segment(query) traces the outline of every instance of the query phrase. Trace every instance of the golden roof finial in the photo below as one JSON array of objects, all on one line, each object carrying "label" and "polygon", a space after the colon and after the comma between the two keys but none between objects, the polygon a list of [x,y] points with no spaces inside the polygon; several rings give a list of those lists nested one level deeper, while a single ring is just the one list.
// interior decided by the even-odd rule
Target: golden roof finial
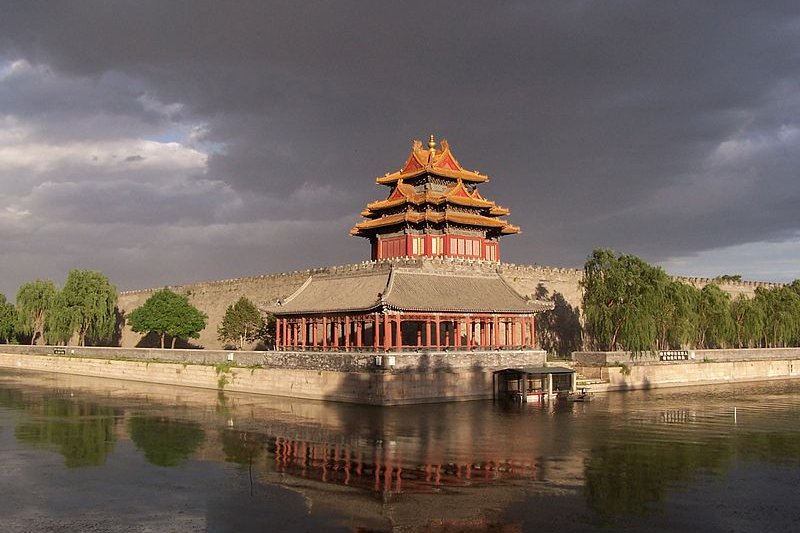
[{"label": "golden roof finial", "polygon": [[430,136],[428,144],[429,148],[431,151],[435,151],[436,144],[434,136],[434,134],[430,134]]}]

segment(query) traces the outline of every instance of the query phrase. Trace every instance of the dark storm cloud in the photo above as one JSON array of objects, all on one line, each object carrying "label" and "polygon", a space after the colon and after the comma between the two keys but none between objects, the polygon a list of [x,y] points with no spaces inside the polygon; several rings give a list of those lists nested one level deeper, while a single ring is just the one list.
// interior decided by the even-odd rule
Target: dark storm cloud
[{"label": "dark storm cloud", "polygon": [[[96,171],[91,187],[83,185],[84,162],[21,173],[31,181],[65,182],[58,195],[24,191],[19,202],[6,199],[8,227],[51,210],[73,223],[124,224],[128,227],[187,222],[208,239],[208,248],[231,242],[229,233],[201,230],[231,223],[282,227],[283,234],[268,233],[242,246],[242,257],[259,264],[257,271],[362,259],[367,247],[345,236],[364,203],[385,194],[371,179],[403,164],[411,140],[433,132],[448,139],[463,165],[489,174],[494,180],[481,191],[512,209],[511,220],[526,232],[504,245],[505,260],[578,266],[594,246],[610,246],[657,261],[742,243],[796,238],[800,228],[795,207],[800,199],[800,136],[800,9],[795,2],[581,2],[534,3],[400,2],[88,2],[24,3],[7,6],[0,21],[0,57],[29,62],[32,72],[0,83],[0,112],[31,127],[37,140],[123,138],[177,140],[184,148],[209,154],[202,166],[152,161],[150,154],[107,148],[128,167],[121,176],[111,162]],[[168,270],[179,280],[222,274],[212,258],[181,273],[187,262],[175,256]],[[320,244],[300,249],[272,244],[283,238]],[[184,233],[161,245],[180,248]],[[117,265],[121,275],[134,280],[134,271]],[[98,200],[103,207],[94,211],[81,207]],[[0,168],[3,185],[13,172]],[[314,229],[331,238],[315,240]]]}]

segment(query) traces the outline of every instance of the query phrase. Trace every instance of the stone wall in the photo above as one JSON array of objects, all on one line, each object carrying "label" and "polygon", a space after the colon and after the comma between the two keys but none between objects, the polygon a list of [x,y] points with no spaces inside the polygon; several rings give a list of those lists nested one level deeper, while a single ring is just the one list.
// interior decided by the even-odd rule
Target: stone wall
[{"label": "stone wall", "polygon": [[[234,364],[218,365],[228,361],[228,351],[116,349],[65,348],[65,354],[53,354],[54,347],[9,347],[0,351],[0,367],[185,386],[298,398],[382,405],[392,405],[485,399],[492,398],[493,371],[503,368],[509,357],[518,365],[538,365],[544,361],[544,352],[497,353],[493,352],[417,354],[396,354],[395,366],[389,366],[386,354],[378,367],[373,355],[343,354],[298,354],[275,352],[234,352]],[[354,359],[363,362],[363,369],[341,370],[352,366]],[[258,367],[252,362],[261,360]]]},{"label": "stone wall", "polygon": [[[638,390],[654,388],[689,386],[799,378],[800,376],[800,359],[777,359],[773,360],[759,360],[706,362],[702,361],[686,362],[675,362],[667,364],[632,364],[626,367],[593,367],[605,370],[603,377],[608,382],[604,384],[594,384],[590,387],[594,392],[603,391]],[[583,373],[580,367],[575,368]]]},{"label": "stone wall", "polygon": [[[689,350],[689,361],[700,362],[746,361],[769,360],[800,359],[800,348],[767,348],[763,349],[715,349]],[[614,352],[595,352],[576,352],[572,353],[572,359],[575,364],[590,367],[594,367],[623,364],[629,365],[633,362],[639,365],[665,365],[676,364],[676,361],[660,361],[657,354],[645,353],[634,359],[629,352],[620,351]]]},{"label": "stone wall", "polygon": [[[392,260],[370,261],[348,265],[328,267],[283,273],[197,283],[168,287],[176,292],[187,295],[191,303],[209,315],[209,320],[199,339],[191,340],[190,346],[208,349],[223,349],[222,344],[217,339],[217,331],[227,307],[244,295],[257,305],[264,305],[288,296],[298,289],[309,276],[324,276],[345,273],[389,268],[393,264],[409,268],[457,273],[498,271],[509,284],[522,295],[535,297],[544,290],[550,298],[557,292],[561,294],[569,305],[576,309],[581,308],[581,290],[579,284],[582,277],[582,270],[567,268],[557,268],[534,265],[522,265],[450,258],[436,259],[401,258]],[[119,307],[122,317],[143,303],[158,288],[120,292]],[[746,282],[725,282],[719,286],[734,297],[739,294],[752,295],[756,287],[771,287],[777,284]],[[145,346],[156,346],[157,339],[144,339],[126,326],[120,332],[119,344],[124,347]],[[675,278],[700,287],[713,281],[709,278]]]},{"label": "stone wall", "polygon": [[478,351],[462,352],[458,351],[382,352],[300,352],[278,351],[239,351],[182,349],[178,350],[147,348],[25,346],[20,345],[0,345],[0,353],[19,355],[53,356],[65,358],[85,358],[150,362],[170,362],[186,364],[213,365],[228,363],[242,367],[258,366],[268,368],[336,371],[348,372],[359,371],[388,371],[393,372],[490,369],[499,369],[523,366],[541,366],[545,364],[545,353],[541,351],[522,350],[500,351]]}]

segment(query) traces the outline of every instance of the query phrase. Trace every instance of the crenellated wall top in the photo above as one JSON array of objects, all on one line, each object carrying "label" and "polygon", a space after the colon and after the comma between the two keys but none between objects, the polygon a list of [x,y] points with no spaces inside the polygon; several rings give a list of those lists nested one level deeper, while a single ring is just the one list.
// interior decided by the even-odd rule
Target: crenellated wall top
[{"label": "crenellated wall top", "polygon": [[[165,286],[171,290],[178,292],[192,291],[201,288],[250,284],[265,281],[299,280],[314,276],[334,276],[343,274],[384,270],[396,266],[411,268],[456,271],[454,272],[475,271],[486,273],[525,274],[542,277],[555,276],[565,276],[579,280],[584,273],[581,269],[562,267],[554,267],[532,264],[499,263],[492,261],[445,257],[436,258],[404,257],[393,258],[340,265],[329,266],[252,276]],[[785,286],[781,283],[754,281],[723,281],[722,286],[752,290],[756,288],[773,288]],[[672,276],[672,279],[697,286],[701,286],[720,281],[713,278],[699,277]],[[146,294],[152,293],[165,287],[121,291],[119,295]]]}]

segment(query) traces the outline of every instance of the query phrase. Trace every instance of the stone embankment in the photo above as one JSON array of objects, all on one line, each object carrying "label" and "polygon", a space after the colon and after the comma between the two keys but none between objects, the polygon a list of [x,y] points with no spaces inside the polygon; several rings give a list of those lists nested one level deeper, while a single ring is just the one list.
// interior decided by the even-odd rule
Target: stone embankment
[{"label": "stone embankment", "polygon": [[546,353],[539,351],[436,352],[356,353],[238,352],[203,350],[179,350],[25,346],[0,346],[0,367],[81,375],[162,384],[206,388],[298,398],[382,405],[392,405],[487,399],[492,397],[493,371],[517,365],[541,366],[544,362]]},{"label": "stone embankment", "polygon": [[784,379],[800,377],[800,348],[766,349],[695,350],[688,352],[686,360],[661,361],[657,355],[645,355],[633,359],[628,352],[573,352],[574,369],[593,383],[591,387],[593,391],[637,390],[654,388]]}]

